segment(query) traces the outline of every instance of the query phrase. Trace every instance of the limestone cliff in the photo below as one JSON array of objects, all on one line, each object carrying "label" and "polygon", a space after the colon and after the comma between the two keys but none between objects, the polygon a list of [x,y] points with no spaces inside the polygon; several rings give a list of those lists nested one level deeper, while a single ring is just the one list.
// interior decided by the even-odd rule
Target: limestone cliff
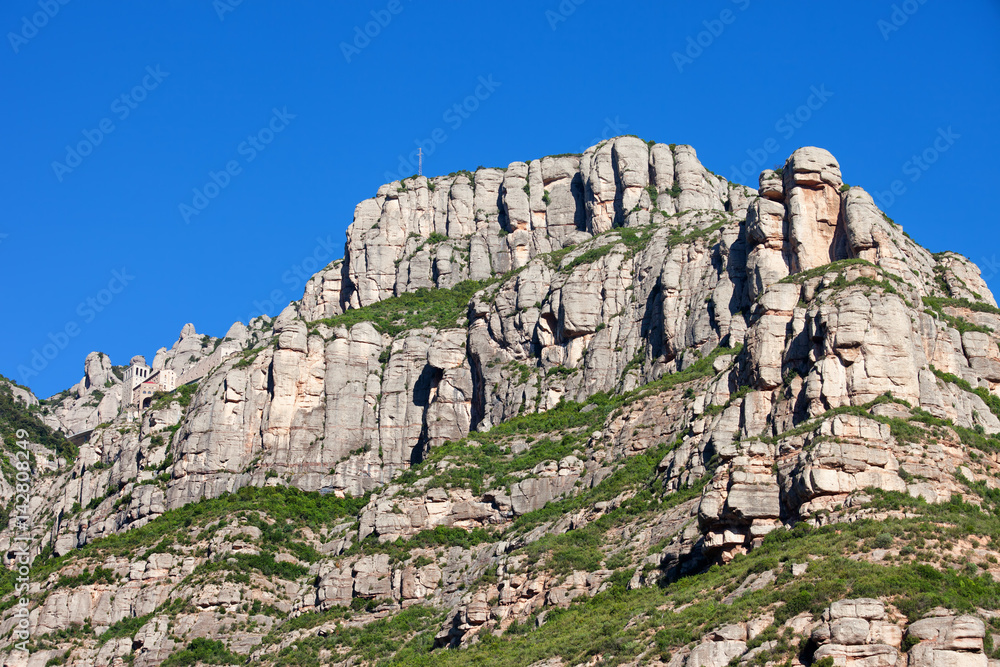
[{"label": "limestone cliff", "polygon": [[[54,465],[35,508],[37,547],[65,559],[34,591],[43,596],[30,620],[39,635],[81,626],[115,628],[112,641],[79,644],[77,664],[110,664],[135,650],[135,664],[158,664],[192,637],[225,635],[227,650],[272,662],[295,642],[268,635],[281,616],[366,610],[360,625],[424,604],[447,611],[434,630],[434,646],[464,646],[533,618],[620,585],[632,590],[689,576],[712,564],[761,559],[790,528],[898,517],[877,504],[885,493],[939,504],[957,498],[990,504],[1000,443],[1000,310],[974,264],[953,253],[932,254],[913,242],[860,187],[847,186],[834,156],[819,148],[797,149],[780,169],[762,172],[757,191],[716,176],[702,166],[692,148],[619,137],[574,155],[387,184],[356,208],[343,257],[317,273],[280,316],[235,324],[222,340],[198,336],[191,325],[152,364],[175,371],[186,388],[160,398],[134,423],[118,417],[122,383],[103,354],[88,355],[82,382],[39,408],[44,419],[68,434],[94,429],[78,456]],[[828,600],[825,617],[783,626],[813,642],[809,655],[857,665],[946,665],[951,652],[985,665],[981,621],[944,614],[907,626],[922,648],[907,647],[899,609]],[[661,664],[722,665],[780,647],[779,636],[753,644],[772,620],[756,629],[749,618],[684,647]],[[294,541],[263,549],[276,522],[250,500],[299,495],[337,504],[337,519],[300,526]],[[132,551],[114,546],[150,533],[173,539],[188,530],[169,522],[234,503],[242,512],[233,522],[215,515],[175,545]],[[601,542],[588,567],[562,568],[554,537],[597,533]],[[223,564],[281,558],[252,577],[211,578]],[[745,579],[759,591],[785,576],[777,561]],[[222,609],[237,614],[233,626],[210,616]],[[0,534],[9,563],[13,538],[9,528]],[[128,619],[142,619],[132,634],[116,634]],[[96,565],[111,573],[91,582]]]}]

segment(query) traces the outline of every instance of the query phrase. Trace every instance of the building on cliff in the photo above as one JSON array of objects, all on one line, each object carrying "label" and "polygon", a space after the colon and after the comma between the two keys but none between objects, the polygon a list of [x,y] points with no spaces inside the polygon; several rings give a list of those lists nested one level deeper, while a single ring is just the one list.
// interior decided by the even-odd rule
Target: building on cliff
[{"label": "building on cliff", "polygon": [[122,412],[134,417],[140,411],[151,404],[155,393],[161,391],[167,392],[172,391],[176,388],[176,373],[172,370],[164,368],[153,370],[147,365],[144,356],[138,355],[131,359],[129,368],[125,371],[123,379],[124,390],[122,404]]}]

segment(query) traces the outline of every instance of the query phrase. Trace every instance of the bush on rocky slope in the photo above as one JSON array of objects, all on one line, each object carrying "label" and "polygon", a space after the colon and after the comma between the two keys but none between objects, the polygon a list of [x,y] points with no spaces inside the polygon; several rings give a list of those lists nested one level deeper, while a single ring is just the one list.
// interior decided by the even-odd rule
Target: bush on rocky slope
[{"label": "bush on rocky slope", "polygon": [[380,331],[394,336],[406,330],[424,327],[447,328],[461,326],[467,314],[469,300],[474,293],[487,285],[489,281],[465,281],[450,289],[420,289],[383,300],[363,308],[349,310],[341,315],[312,322],[311,327],[321,323],[331,328],[342,327],[349,328],[360,322],[369,322]]},{"label": "bush on rocky slope", "polygon": [[9,382],[0,375],[0,433],[8,450],[12,451],[18,438],[16,434],[18,430],[26,431],[31,442],[51,450],[58,456],[71,461],[78,455],[78,447],[56,432],[49,426],[42,422],[28,406],[15,398]]}]

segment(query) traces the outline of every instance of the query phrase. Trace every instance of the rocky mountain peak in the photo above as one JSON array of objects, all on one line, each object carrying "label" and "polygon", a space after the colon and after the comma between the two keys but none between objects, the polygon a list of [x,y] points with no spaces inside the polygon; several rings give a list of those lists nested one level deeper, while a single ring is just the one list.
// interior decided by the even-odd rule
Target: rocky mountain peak
[{"label": "rocky mountain peak", "polygon": [[92,352],[85,358],[85,376],[83,380],[83,389],[88,392],[92,392],[96,388],[102,388],[119,380],[113,373],[110,358],[105,354],[98,352]]},{"label": "rocky mountain peak", "polygon": [[[36,512],[52,522],[36,539],[59,558],[30,622],[54,636],[86,622],[109,633],[105,644],[57,640],[80,658],[109,664],[132,651],[143,664],[158,664],[192,637],[225,637],[225,650],[277,665],[321,642],[323,661],[359,658],[339,623],[349,617],[359,633],[409,618],[431,647],[464,646],[475,656],[524,632],[569,633],[558,617],[596,620],[594,605],[625,596],[641,610],[631,644],[613,650],[674,667],[730,664],[733,659],[800,665],[827,658],[844,665],[986,664],[985,627],[951,591],[963,590],[987,607],[1000,597],[996,584],[952,572],[943,560],[917,564],[928,534],[929,516],[948,525],[990,521],[978,508],[996,508],[995,476],[1000,437],[1000,310],[974,264],[954,253],[930,254],[880,211],[862,187],[845,185],[837,159],[821,148],[801,147],[778,169],[761,173],[758,191],[720,178],[700,164],[694,148],[621,136],[572,154],[386,184],[356,207],[342,258],[321,269],[279,316],[234,324],[223,339],[197,335],[191,324],[152,363],[177,372],[179,389],[156,398],[134,423],[109,413],[112,390],[95,406],[95,384],[121,387],[105,356],[88,355],[84,381],[40,411],[67,433],[95,429],[74,460],[52,473]],[[992,542],[961,542],[976,568],[991,569]],[[669,634],[664,609],[698,634]],[[927,598],[914,598],[900,582],[920,581]]]}]

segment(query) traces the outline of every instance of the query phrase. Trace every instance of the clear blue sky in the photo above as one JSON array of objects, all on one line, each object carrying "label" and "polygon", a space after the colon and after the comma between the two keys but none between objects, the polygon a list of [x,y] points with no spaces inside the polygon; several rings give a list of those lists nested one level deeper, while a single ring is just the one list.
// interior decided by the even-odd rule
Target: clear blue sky
[{"label": "clear blue sky", "polygon": [[[419,141],[441,136],[424,164],[429,175],[580,150],[604,137],[627,133],[668,143],[692,143],[707,168],[728,177],[750,159],[744,182],[755,186],[760,166],[772,167],[801,145],[825,146],[839,158],[846,180],[875,192],[906,189],[886,211],[930,250],[956,249],[983,266],[992,288],[1000,287],[1000,246],[996,230],[1000,102],[1000,5],[996,0],[852,1],[836,4],[757,0],[645,3],[643,7],[607,0],[483,3],[218,1],[101,4],[72,0],[10,0],[0,11],[0,74],[4,90],[0,247],[5,324],[0,331],[0,372],[48,396],[78,381],[87,352],[102,350],[118,363],[172,344],[184,323],[221,337],[232,322],[258,314],[274,291],[283,300],[269,314],[301,295],[303,282],[294,273],[315,252],[339,258],[355,204],[374,193]],[[36,377],[17,372],[53,339],[66,344]],[[235,173],[210,201],[194,195],[230,164]],[[355,40],[356,32],[378,17],[386,26],[368,25],[375,38]],[[471,113],[448,110],[479,92]],[[928,148],[934,164],[909,162]],[[195,216],[178,208],[206,204]],[[126,285],[112,280],[124,268]],[[66,155],[81,143],[83,156]]]}]

